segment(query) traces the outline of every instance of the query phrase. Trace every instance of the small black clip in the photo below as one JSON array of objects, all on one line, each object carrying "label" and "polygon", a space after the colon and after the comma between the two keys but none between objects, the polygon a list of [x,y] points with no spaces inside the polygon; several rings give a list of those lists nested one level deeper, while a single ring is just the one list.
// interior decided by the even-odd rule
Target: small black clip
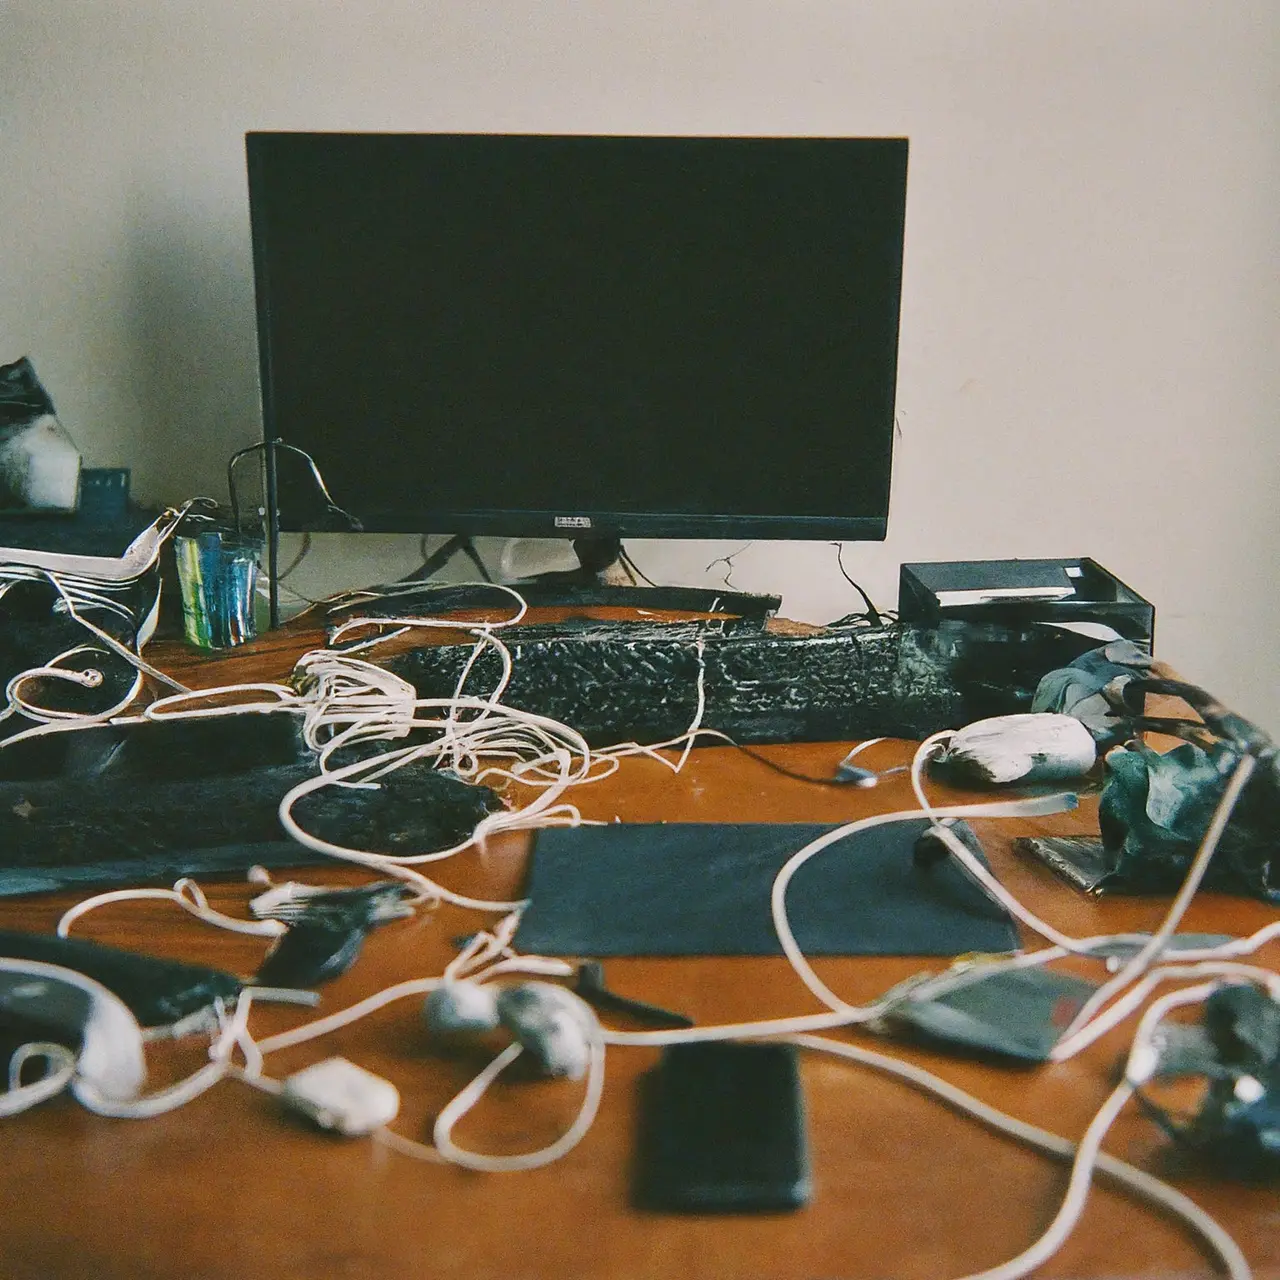
[{"label": "small black clip", "polygon": [[682,1014],[620,995],[608,989],[605,984],[603,966],[599,961],[585,961],[578,966],[573,989],[580,997],[597,1009],[614,1011],[628,1014],[635,1018],[660,1027],[689,1028],[694,1026],[693,1020]]}]

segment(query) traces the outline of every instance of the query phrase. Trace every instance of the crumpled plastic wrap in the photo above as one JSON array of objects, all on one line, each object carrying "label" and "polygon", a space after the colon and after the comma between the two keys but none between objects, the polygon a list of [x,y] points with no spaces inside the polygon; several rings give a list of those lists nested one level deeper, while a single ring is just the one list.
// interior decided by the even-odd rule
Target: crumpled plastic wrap
[{"label": "crumpled plastic wrap", "polygon": [[[808,635],[726,631],[693,623],[566,623],[527,626],[503,636],[514,658],[514,673],[503,700],[506,705],[552,717],[572,726],[596,747],[629,740],[653,744],[686,732],[697,710],[700,672],[705,695],[703,723],[742,742],[835,741],[880,735],[916,738],[956,723],[961,703],[954,683],[916,630],[896,627],[831,630]],[[422,697],[450,697],[472,648],[470,644],[427,646],[388,659],[386,665],[413,684]],[[484,696],[495,686],[501,672],[496,654],[486,653],[476,662],[465,691]]]},{"label": "crumpled plastic wrap", "polygon": [[1214,1166],[1216,1173],[1242,1180],[1273,1179],[1280,1175],[1280,1005],[1257,987],[1240,982],[1212,992],[1205,1004],[1202,1022],[1194,1025],[1170,1023],[1163,1028],[1158,1074],[1162,1078],[1202,1075],[1208,1082],[1196,1113],[1189,1122],[1178,1120],[1144,1093],[1143,1106],[1170,1137]]},{"label": "crumpled plastic wrap", "polygon": [[[1184,878],[1238,758],[1232,747],[1220,743],[1210,751],[1186,742],[1162,754],[1137,741],[1111,751],[1106,758],[1107,781],[1100,801],[1099,818],[1104,848],[1114,861],[1110,871],[1097,883],[1097,891],[1119,890],[1142,893],[1167,893],[1176,890]],[[1261,765],[1243,792],[1206,873],[1205,889],[1244,893],[1280,903],[1280,780],[1273,761]]]},{"label": "crumpled plastic wrap", "polygon": [[1138,675],[1150,668],[1152,659],[1148,653],[1130,641],[1122,640],[1089,651],[1063,667],[1049,672],[1041,678],[1030,707],[1033,712],[1063,713],[1079,719],[1100,744],[1119,742],[1128,731],[1128,720],[1114,708],[1102,692],[1115,679]]},{"label": "crumpled plastic wrap", "polygon": [[[1185,878],[1231,775],[1243,755],[1253,756],[1259,764],[1238,800],[1205,875],[1204,887],[1280,901],[1280,784],[1276,745],[1260,728],[1225,707],[1204,689],[1181,681],[1139,647],[1120,640],[1096,649],[1043,676],[1032,704],[1036,711],[1067,714],[1080,720],[1102,747],[1118,743],[1105,755],[1105,784],[1100,803],[1101,856],[1077,855],[1068,842],[1058,841],[1049,856],[1068,862],[1102,864],[1102,874],[1090,878],[1093,892],[1171,893]],[[1144,699],[1147,693],[1176,696],[1188,702],[1198,715],[1147,716]],[[1175,734],[1188,740],[1161,753],[1141,740],[1147,729]]]}]

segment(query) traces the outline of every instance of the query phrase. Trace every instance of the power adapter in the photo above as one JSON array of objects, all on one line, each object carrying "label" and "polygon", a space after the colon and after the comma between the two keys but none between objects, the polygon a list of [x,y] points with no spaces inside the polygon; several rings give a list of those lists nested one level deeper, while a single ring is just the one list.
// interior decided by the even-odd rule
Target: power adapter
[{"label": "power adapter", "polygon": [[341,1057],[332,1057],[287,1077],[283,1083],[282,1101],[290,1109],[305,1116],[321,1128],[348,1136],[365,1135],[390,1123],[398,1113],[400,1101],[398,1091],[393,1084]]}]

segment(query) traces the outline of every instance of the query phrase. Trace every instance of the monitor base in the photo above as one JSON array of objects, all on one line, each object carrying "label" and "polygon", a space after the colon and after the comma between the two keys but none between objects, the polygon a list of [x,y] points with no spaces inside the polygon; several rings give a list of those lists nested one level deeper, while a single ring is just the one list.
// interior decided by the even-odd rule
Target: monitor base
[{"label": "monitor base", "polygon": [[522,595],[531,607],[607,607],[643,610],[648,613],[663,612],[710,614],[761,624],[776,613],[781,603],[781,597],[695,587],[615,585],[594,580],[576,580],[574,570],[505,584]]},{"label": "monitor base", "polygon": [[531,606],[563,606],[636,608],[651,611],[691,612],[728,615],[745,621],[762,623],[777,612],[781,604],[781,597],[710,588],[666,586],[646,581],[638,585],[619,537],[600,535],[573,539],[573,547],[580,563],[576,569],[551,571],[506,584],[521,593]]}]

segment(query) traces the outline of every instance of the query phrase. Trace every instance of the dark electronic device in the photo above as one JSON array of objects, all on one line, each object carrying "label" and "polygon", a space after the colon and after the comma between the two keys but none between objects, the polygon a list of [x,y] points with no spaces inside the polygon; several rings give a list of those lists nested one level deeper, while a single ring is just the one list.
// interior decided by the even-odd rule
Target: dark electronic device
[{"label": "dark electronic device", "polygon": [[288,923],[288,931],[266,957],[255,978],[263,986],[303,988],[319,985],[344,974],[358,958],[366,935],[380,923],[413,915],[413,908],[406,903],[410,892],[404,882],[392,879],[354,888],[315,893],[277,904],[262,914]]},{"label": "dark electronic device", "polygon": [[1091,558],[917,563],[901,565],[898,602],[899,620],[932,639],[922,642],[931,659],[946,669],[961,693],[966,720],[1028,711],[1039,680],[1048,672],[1064,666],[1106,641],[1122,637],[1152,652],[1155,613],[1151,604]]},{"label": "dark electronic device", "polygon": [[915,563],[900,566],[899,619],[921,625],[933,625],[946,620],[1004,625],[1090,623],[1112,628],[1118,635],[1151,649],[1154,626],[1154,610],[1151,604],[1091,558],[1083,557],[1074,559]]},{"label": "dark electronic device", "polygon": [[1206,1000],[1200,1024],[1168,1024],[1159,1043],[1159,1065],[1155,1082],[1200,1075],[1207,1083],[1194,1114],[1188,1117],[1181,1106],[1168,1111],[1155,1097],[1150,1086],[1137,1095],[1146,1113],[1179,1145],[1204,1159],[1214,1171],[1237,1180],[1275,1180],[1280,1177],[1280,1005],[1262,989],[1234,982],[1215,991]]},{"label": "dark electronic device", "polygon": [[[103,726],[21,742],[0,753],[0,897],[65,888],[171,882],[180,875],[223,875],[257,865],[272,867],[308,865],[326,858],[283,837],[277,813],[282,796],[316,772],[314,755],[302,740],[295,717],[245,715],[214,720]],[[465,837],[499,801],[493,792],[418,762],[400,770],[375,791],[335,789],[304,801],[307,828],[337,843],[365,840],[393,847],[408,839],[420,852],[449,847]]]},{"label": "dark electronic device", "polygon": [[643,1081],[636,1200],[642,1208],[696,1212],[771,1211],[796,1209],[806,1204],[812,1192],[803,1101],[795,1049],[791,1045],[711,1042],[666,1047],[658,1066]]},{"label": "dark electronic device", "polygon": [[1097,986],[1076,977],[1042,968],[957,972],[951,984],[916,996],[910,994],[886,1014],[887,1026],[936,1046],[962,1049],[1029,1062],[1043,1062]]},{"label": "dark electronic device", "polygon": [[320,498],[310,468],[290,451],[267,448],[267,502],[273,530],[350,529],[345,511],[366,531],[573,538],[582,564],[596,570],[614,557],[621,538],[883,539],[887,531],[908,150],[906,139],[251,133],[246,140],[257,297],[265,439],[307,451],[330,486],[334,506]]},{"label": "dark electronic device", "polygon": [[146,1074],[142,1033],[132,1012],[111,990],[81,972],[53,963],[0,956],[0,1068],[8,1077],[11,1092],[20,1082],[21,1065],[12,1059],[26,1045],[61,1045],[75,1053],[76,1088],[84,1085],[108,1097],[122,1100],[134,1097],[142,1085]]}]

